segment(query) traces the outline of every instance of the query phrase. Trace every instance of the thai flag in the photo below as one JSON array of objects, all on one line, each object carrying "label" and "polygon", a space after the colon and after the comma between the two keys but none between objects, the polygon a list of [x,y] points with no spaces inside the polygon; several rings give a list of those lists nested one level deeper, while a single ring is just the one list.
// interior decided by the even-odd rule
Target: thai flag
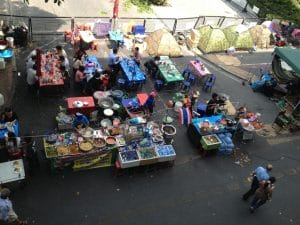
[{"label": "thai flag", "polygon": [[189,108],[182,107],[178,109],[179,115],[179,123],[182,125],[187,125],[191,123],[192,121],[192,116],[191,112]]}]

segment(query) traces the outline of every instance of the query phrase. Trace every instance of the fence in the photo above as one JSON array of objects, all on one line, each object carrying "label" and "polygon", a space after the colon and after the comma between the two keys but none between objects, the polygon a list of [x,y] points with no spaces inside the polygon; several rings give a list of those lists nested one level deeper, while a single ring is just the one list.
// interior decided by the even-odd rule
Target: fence
[{"label": "fence", "polygon": [[[117,28],[121,30],[124,24],[131,22],[135,24],[144,25],[146,29],[146,32],[152,32],[160,28],[165,28],[169,30],[173,33],[187,31],[193,28],[197,28],[203,25],[208,25],[206,24],[222,27],[234,24],[241,24],[253,22],[257,22],[261,19],[257,18],[226,17],[216,16],[198,16],[200,17],[182,18],[118,18],[117,23]],[[107,17],[40,17],[34,16],[34,17],[0,14],[0,22],[4,23],[8,25],[14,25],[25,24],[29,29],[29,36],[32,41],[33,37],[40,35],[45,35],[62,34],[65,30],[73,28],[75,23],[79,24],[92,23],[99,19],[102,21],[111,21],[111,18]]]}]

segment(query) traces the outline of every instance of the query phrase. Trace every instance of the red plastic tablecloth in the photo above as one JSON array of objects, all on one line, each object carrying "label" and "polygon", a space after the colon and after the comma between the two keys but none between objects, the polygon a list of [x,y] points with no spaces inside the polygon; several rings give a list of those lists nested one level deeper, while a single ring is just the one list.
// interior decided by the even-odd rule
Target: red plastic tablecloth
[{"label": "red plastic tablecloth", "polygon": [[[89,97],[75,97],[67,98],[67,102],[68,112],[70,114],[74,114],[77,112],[79,112],[87,116],[89,116],[91,112],[93,112],[95,109],[95,105],[94,100],[92,96],[87,96]],[[88,105],[81,107],[76,107],[73,105],[74,101],[88,102]]]}]

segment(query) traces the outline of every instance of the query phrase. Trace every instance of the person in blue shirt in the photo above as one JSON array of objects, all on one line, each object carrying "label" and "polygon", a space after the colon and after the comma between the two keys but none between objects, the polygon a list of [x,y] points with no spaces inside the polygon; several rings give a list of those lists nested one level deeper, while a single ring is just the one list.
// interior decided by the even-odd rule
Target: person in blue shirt
[{"label": "person in blue shirt", "polygon": [[155,98],[157,95],[155,92],[151,92],[148,98],[144,104],[143,106],[145,110],[147,110],[150,114],[150,116],[153,112],[153,110],[155,103]]},{"label": "person in blue shirt", "polygon": [[118,55],[118,49],[116,48],[114,48],[110,54],[109,56],[109,60],[108,64],[111,70],[110,79],[110,85],[113,86],[115,85],[116,77],[117,77],[119,73],[121,68],[120,63],[121,59]]},{"label": "person in blue shirt", "polygon": [[75,118],[72,123],[72,126],[77,129],[84,128],[88,126],[89,125],[89,121],[87,117],[84,115],[78,112],[75,114]]},{"label": "person in blue shirt", "polygon": [[4,188],[1,190],[0,197],[0,221],[4,221],[8,223],[12,223],[21,225],[22,224],[27,224],[27,221],[20,221],[17,215],[13,209],[12,203],[10,199],[9,200],[10,190],[6,188]]},{"label": "person in blue shirt", "polygon": [[266,168],[265,168],[261,166],[257,167],[254,172],[253,175],[252,179],[251,188],[244,194],[242,198],[246,201],[250,196],[254,194],[257,189],[258,187],[259,189],[259,184],[262,182],[268,181],[273,179],[274,178],[270,177],[269,173],[272,169],[272,165],[270,164],[268,164]]}]

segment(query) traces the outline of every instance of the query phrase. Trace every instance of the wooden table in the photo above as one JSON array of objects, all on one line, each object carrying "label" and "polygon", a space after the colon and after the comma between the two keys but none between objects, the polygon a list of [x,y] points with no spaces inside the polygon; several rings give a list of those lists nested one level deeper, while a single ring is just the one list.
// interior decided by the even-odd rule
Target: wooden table
[{"label": "wooden table", "polygon": [[[75,97],[67,98],[67,109],[69,114],[74,114],[78,112],[83,114],[87,116],[90,116],[90,113],[94,111],[95,111],[95,105],[94,100],[92,96],[87,96],[89,97]],[[81,107],[77,107],[72,104],[76,101],[87,102],[88,104],[89,105],[84,105]]]}]

